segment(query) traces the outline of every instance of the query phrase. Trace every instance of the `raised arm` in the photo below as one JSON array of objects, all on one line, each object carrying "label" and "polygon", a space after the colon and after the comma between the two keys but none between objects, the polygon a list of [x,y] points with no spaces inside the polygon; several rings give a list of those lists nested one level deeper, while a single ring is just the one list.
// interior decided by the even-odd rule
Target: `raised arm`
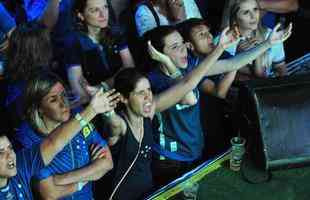
[{"label": "raised arm", "polygon": [[48,0],[47,5],[42,15],[39,20],[42,23],[50,30],[54,29],[53,28],[56,24],[58,19],[59,13],[59,5],[61,0]]},{"label": "raised arm", "polygon": [[[48,165],[56,155],[58,153],[63,149],[65,145],[67,145],[70,140],[82,129],[80,123],[76,118],[72,118],[55,129],[40,145],[41,155],[45,165]],[[112,95],[116,90],[112,90],[105,93],[101,90],[96,93],[92,99],[90,103],[80,114],[82,118],[87,122],[91,121],[97,114],[102,113],[109,112],[115,108],[118,101],[118,96]]]},{"label": "raised arm", "polygon": [[227,48],[232,41],[227,42],[223,39],[226,34],[228,30],[228,28],[226,28],[221,35],[220,43],[218,45],[209,56],[202,61],[197,67],[188,74],[179,82],[175,85],[167,90],[154,97],[155,108],[157,112],[160,112],[166,109],[180,101],[181,98],[190,91],[194,89],[205,75],[207,72],[222,54],[225,48]]},{"label": "raised arm", "polygon": [[291,35],[292,25],[291,23],[284,31],[279,31],[279,29],[281,25],[277,24],[273,30],[270,36],[263,42],[257,45],[253,48],[247,51],[240,53],[239,53],[233,57],[232,58],[219,60],[212,66],[210,70],[208,70],[206,74],[207,76],[219,74],[237,70],[241,68],[247,64],[252,62],[254,60],[273,45],[278,43],[283,42]]},{"label": "raised arm", "polygon": [[[169,57],[162,53],[156,50],[152,45],[150,41],[148,41],[148,52],[151,58],[159,62],[163,67],[166,71],[167,75],[172,79],[174,79],[176,83],[180,81],[183,77],[182,73],[180,71],[175,65]],[[193,91],[189,91],[188,93],[184,95],[184,96],[178,103],[185,105],[194,105],[197,103],[197,99]]]},{"label": "raised arm", "polygon": [[258,1],[261,8],[261,9],[277,13],[287,13],[297,11],[299,7],[299,4],[298,0],[264,0],[260,0]]}]

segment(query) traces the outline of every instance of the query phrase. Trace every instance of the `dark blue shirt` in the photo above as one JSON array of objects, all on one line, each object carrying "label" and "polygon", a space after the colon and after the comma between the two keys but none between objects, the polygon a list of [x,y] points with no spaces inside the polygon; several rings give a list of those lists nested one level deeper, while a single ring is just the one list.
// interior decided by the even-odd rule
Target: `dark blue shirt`
[{"label": "dark blue shirt", "polygon": [[31,177],[45,166],[42,159],[39,145],[35,145],[31,148],[18,152],[16,156],[17,168],[17,175],[11,178],[9,178],[7,186],[3,188],[0,188],[0,200],[29,200],[33,199],[30,183]]},{"label": "dark blue shirt", "polygon": [[72,67],[81,65],[83,70],[83,75],[91,85],[95,85],[109,78],[115,74],[119,70],[122,65],[122,61],[119,55],[120,51],[128,47],[124,41],[117,40],[113,45],[98,44],[94,43],[85,33],[75,32],[67,38],[66,45],[66,65],[67,69]]},{"label": "dark blue shirt", "polygon": [[[38,170],[34,177],[39,180],[45,179],[56,174],[63,174],[74,170],[80,168],[84,167],[90,163],[90,159],[89,148],[91,144],[98,144],[102,146],[106,146],[107,144],[95,129],[91,130],[91,127],[87,126],[82,129],[80,133],[78,134],[71,140],[69,144],[64,147],[62,151],[58,153],[51,163],[46,167],[40,170]],[[29,148],[34,144],[41,143],[44,138],[45,137],[41,134],[33,131],[33,130],[27,123],[23,123],[22,127],[17,133],[16,137],[17,137],[20,143],[22,143],[25,148]],[[82,190],[75,193],[67,197],[61,199],[70,199],[81,200],[92,199],[92,185],[93,184],[89,183],[84,186]]]},{"label": "dark blue shirt", "polygon": [[[159,125],[158,130],[155,135],[155,143],[154,150],[158,152],[162,156],[175,160],[186,161],[192,161],[197,159],[201,156],[204,145],[203,133],[200,121],[200,110],[199,103],[191,106],[186,106],[177,104],[156,116],[159,118]],[[148,75],[148,79],[150,80],[152,91],[156,94],[166,90],[175,84],[175,80],[166,75],[157,68]],[[189,62],[187,68],[182,70],[182,74],[186,74],[193,70],[199,64],[199,59],[189,55]],[[193,91],[198,101],[199,101],[199,91],[197,87]]]}]

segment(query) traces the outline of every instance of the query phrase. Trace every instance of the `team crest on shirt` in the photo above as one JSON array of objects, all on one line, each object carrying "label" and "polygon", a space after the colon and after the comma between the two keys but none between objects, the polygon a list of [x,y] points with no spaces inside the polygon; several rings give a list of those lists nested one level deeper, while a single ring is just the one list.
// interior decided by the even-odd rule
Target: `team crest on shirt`
[{"label": "team crest on shirt", "polygon": [[87,125],[82,128],[82,133],[85,139],[86,138],[91,134],[91,133],[94,129],[94,125],[92,123],[88,123]]}]

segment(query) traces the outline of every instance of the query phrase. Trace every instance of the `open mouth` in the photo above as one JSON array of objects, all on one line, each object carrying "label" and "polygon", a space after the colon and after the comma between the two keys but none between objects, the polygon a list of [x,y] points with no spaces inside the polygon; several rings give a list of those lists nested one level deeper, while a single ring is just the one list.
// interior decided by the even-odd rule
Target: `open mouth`
[{"label": "open mouth", "polygon": [[15,165],[14,161],[9,161],[8,166],[9,169],[14,169],[16,165]]},{"label": "open mouth", "polygon": [[145,103],[143,107],[144,112],[148,113],[151,112],[152,104],[151,102],[147,102],[149,103]]}]

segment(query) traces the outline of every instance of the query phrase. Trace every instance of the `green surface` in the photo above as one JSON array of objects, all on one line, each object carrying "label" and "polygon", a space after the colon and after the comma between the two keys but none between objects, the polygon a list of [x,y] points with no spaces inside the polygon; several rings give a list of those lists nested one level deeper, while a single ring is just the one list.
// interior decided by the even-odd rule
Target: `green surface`
[{"label": "green surface", "polygon": [[[224,162],[221,167],[210,173],[205,175],[199,182],[198,199],[205,200],[257,200],[297,200],[310,200],[310,167],[299,168],[283,170],[273,171],[271,180],[268,182],[256,184],[252,184],[245,182],[241,176],[240,172],[231,171],[227,166],[227,162]],[[262,171],[257,170],[251,164],[247,164],[244,168],[247,175],[257,180],[262,177]],[[181,199],[182,192],[169,199]]]}]

